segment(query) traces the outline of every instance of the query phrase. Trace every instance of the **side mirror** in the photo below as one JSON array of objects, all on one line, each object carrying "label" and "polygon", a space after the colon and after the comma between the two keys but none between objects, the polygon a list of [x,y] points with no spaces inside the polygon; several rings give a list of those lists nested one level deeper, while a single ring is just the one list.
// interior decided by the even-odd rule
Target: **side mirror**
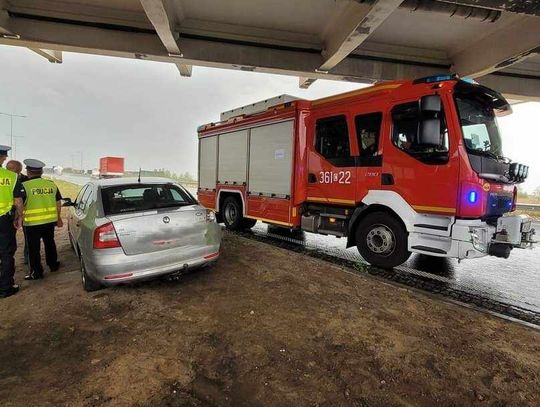
[{"label": "side mirror", "polygon": [[420,102],[421,119],[419,125],[418,139],[417,141],[418,145],[425,147],[436,147],[442,145],[440,125],[441,127],[440,113],[442,110],[441,99],[439,95],[428,95],[421,97]]},{"label": "side mirror", "polygon": [[441,99],[439,95],[427,95],[420,98],[420,108],[421,112],[427,112],[436,113],[441,112]]},{"label": "side mirror", "polygon": [[420,124],[418,138],[418,145],[425,147],[437,147],[442,144],[440,127],[441,125],[440,119],[436,118],[437,119],[426,119],[421,121]]},{"label": "side mirror", "polygon": [[65,207],[75,206],[75,205],[71,200],[70,198],[63,198],[63,202],[62,206]]}]

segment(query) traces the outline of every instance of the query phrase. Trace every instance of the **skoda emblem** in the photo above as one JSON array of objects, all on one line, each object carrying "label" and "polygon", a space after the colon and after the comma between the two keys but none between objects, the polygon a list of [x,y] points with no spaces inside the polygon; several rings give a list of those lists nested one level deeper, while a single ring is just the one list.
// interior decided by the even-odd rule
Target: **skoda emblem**
[{"label": "skoda emblem", "polygon": [[163,219],[163,222],[167,224],[170,222],[170,218],[167,216],[166,215]]}]

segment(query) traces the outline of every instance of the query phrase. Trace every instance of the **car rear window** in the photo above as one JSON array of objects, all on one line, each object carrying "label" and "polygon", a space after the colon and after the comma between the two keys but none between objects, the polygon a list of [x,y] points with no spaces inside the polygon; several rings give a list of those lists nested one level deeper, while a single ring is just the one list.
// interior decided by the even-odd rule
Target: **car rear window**
[{"label": "car rear window", "polygon": [[163,184],[138,184],[103,187],[101,193],[105,215],[109,215],[141,211],[164,208],[176,207],[195,204],[196,203],[189,193],[179,186],[171,183]]}]

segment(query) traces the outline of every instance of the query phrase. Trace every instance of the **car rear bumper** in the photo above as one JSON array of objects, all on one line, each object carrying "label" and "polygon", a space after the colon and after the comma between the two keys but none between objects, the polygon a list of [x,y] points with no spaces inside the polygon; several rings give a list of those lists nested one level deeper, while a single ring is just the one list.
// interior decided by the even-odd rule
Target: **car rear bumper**
[{"label": "car rear bumper", "polygon": [[95,281],[107,286],[122,283],[131,282],[149,279],[183,270],[187,270],[203,266],[218,259],[220,244],[213,245],[177,248],[151,253],[127,256],[121,248],[95,250],[89,258],[85,260],[87,272]]}]

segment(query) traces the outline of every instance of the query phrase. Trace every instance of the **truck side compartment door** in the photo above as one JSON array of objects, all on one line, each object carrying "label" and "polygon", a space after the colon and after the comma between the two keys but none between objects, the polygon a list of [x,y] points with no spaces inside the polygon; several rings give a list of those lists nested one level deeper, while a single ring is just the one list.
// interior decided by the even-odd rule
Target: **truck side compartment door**
[{"label": "truck side compartment door", "polygon": [[355,188],[356,182],[355,159],[352,149],[350,122],[346,113],[336,113],[329,115],[321,115],[312,117],[309,127],[312,133],[312,138],[308,137],[308,168],[307,201],[337,205],[348,205],[353,206],[355,202]]}]

